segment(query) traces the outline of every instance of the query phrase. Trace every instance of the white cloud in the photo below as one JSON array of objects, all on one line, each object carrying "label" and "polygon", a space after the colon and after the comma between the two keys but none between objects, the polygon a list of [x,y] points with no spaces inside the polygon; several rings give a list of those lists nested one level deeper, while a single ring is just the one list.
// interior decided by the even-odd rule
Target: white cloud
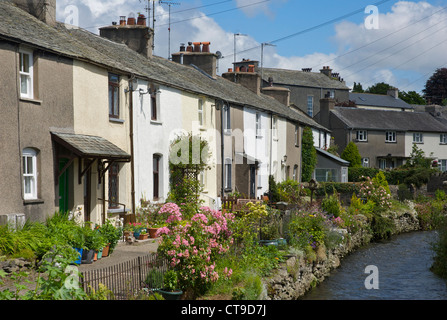
[{"label": "white cloud", "polygon": [[237,7],[240,7],[243,12],[249,17],[253,17],[261,13],[262,13],[269,17],[273,17],[274,15],[274,11],[269,7],[274,3],[280,3],[288,1],[289,0],[276,0],[272,1],[254,0],[235,0]]}]

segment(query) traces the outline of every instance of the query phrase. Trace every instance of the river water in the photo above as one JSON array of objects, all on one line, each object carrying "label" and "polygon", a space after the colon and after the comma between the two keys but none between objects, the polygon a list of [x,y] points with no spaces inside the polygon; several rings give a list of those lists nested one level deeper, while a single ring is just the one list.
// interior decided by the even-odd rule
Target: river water
[{"label": "river water", "polygon": [[[436,231],[417,231],[394,236],[391,239],[371,244],[359,249],[342,259],[340,267],[332,271],[329,277],[305,295],[301,300],[383,300],[447,300],[447,281],[437,276],[429,270],[432,264],[434,253],[431,248],[432,243],[436,241],[438,235]],[[369,269],[365,272],[368,265],[378,267],[372,271]],[[366,289],[365,282],[370,287],[375,284],[377,288]]]}]

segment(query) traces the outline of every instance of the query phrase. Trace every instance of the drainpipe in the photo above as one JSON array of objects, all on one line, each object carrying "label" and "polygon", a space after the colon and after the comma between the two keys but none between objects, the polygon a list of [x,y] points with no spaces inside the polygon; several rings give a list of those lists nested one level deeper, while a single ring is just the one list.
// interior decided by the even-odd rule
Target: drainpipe
[{"label": "drainpipe", "polygon": [[225,104],[223,100],[222,99],[221,116],[221,189],[222,201],[224,197],[225,184],[224,180],[225,176],[224,177],[225,171],[225,164],[224,145],[224,112]]},{"label": "drainpipe", "polygon": [[133,79],[136,77],[132,74],[129,81],[129,109],[130,115],[129,113],[130,123],[130,142],[131,164],[131,199],[132,203],[131,207],[132,209],[132,213],[135,213],[135,178],[134,167],[135,163],[134,158],[134,141],[133,118]]}]

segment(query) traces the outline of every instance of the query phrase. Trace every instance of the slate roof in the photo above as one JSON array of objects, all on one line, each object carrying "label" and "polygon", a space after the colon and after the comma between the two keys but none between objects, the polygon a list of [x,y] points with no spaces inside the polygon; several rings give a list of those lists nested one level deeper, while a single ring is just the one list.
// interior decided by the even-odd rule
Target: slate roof
[{"label": "slate roof", "polygon": [[311,87],[331,89],[336,89],[349,90],[349,87],[337,80],[331,79],[323,73],[317,72],[305,72],[297,70],[293,70],[274,68],[259,68],[260,72],[263,70],[263,80],[267,82],[269,77],[273,77],[273,83],[277,84],[286,85],[296,86]]},{"label": "slate roof", "polygon": [[400,109],[414,109],[411,105],[400,99],[397,99],[389,95],[374,94],[366,93],[355,93],[349,92],[349,100],[354,101],[358,105],[393,108]]},{"label": "slate roof", "polygon": [[318,148],[316,148],[316,151],[324,156],[333,160],[339,163],[339,164],[349,166],[350,162],[339,157],[325,150]]},{"label": "slate roof", "polygon": [[308,117],[304,117],[294,112],[276,100],[264,94],[257,95],[244,87],[218,76],[214,81],[194,67],[179,64],[157,56],[147,58],[137,53],[123,44],[116,43],[80,28],[67,29],[63,23],[57,23],[56,27],[52,27],[37,19],[8,2],[0,1],[0,38],[26,44],[72,58],[91,62],[123,73],[132,74],[162,84],[176,88],[225,100],[231,103],[254,108],[284,116],[290,120],[299,122],[312,127],[330,131]]},{"label": "slate roof", "polygon": [[109,141],[101,137],[96,136],[67,133],[50,132],[55,140],[76,154],[81,157],[88,158],[122,159],[130,160],[131,156],[127,153]]},{"label": "slate roof", "polygon": [[340,107],[336,107],[330,112],[344,122],[349,129],[383,130],[422,132],[447,132],[447,126],[438,121],[428,113],[424,112],[416,112],[385,110],[380,110],[356,108]]}]

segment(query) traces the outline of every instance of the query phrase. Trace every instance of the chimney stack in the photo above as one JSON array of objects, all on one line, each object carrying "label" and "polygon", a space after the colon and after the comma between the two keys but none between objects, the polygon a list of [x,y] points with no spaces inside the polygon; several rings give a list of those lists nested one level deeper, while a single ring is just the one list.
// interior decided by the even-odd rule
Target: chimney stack
[{"label": "chimney stack", "polygon": [[211,42],[189,42],[185,52],[185,45],[183,44],[180,45],[180,51],[176,53],[172,54],[172,61],[182,64],[187,65],[193,65],[199,68],[209,75],[213,78],[217,78],[217,54],[210,52],[210,46]]},{"label": "chimney stack", "polygon": [[56,0],[6,0],[13,3],[17,5],[21,9],[25,11],[34,16],[40,20],[51,26],[56,26]]},{"label": "chimney stack", "polygon": [[327,93],[324,98],[320,99],[320,109],[319,116],[320,114],[320,119],[319,123],[325,127],[329,129],[330,129],[330,114],[331,110],[333,110],[335,106],[335,101],[332,97],[331,99],[329,93]]},{"label": "chimney stack", "polygon": [[100,36],[107,38],[112,41],[119,43],[123,43],[133,50],[147,57],[152,57],[153,37],[153,30],[146,26],[146,17],[140,13],[136,22],[134,15],[130,14],[126,23],[126,16],[120,16],[120,21],[119,26],[115,24],[111,26],[100,28]]},{"label": "chimney stack", "polygon": [[256,72],[258,64],[258,61],[253,61],[248,59],[244,59],[240,62],[234,63],[234,68],[235,72],[230,68],[227,73],[223,73],[222,77],[233,82],[238,83],[260,96],[261,90],[261,76]]},{"label": "chimney stack", "polygon": [[329,77],[333,76],[332,75],[332,69],[328,66],[323,66],[323,69],[320,69],[320,72],[324,74]]},{"label": "chimney stack", "polygon": [[387,95],[388,95],[396,99],[398,99],[399,92],[397,88],[393,87],[392,87],[387,90]]}]

